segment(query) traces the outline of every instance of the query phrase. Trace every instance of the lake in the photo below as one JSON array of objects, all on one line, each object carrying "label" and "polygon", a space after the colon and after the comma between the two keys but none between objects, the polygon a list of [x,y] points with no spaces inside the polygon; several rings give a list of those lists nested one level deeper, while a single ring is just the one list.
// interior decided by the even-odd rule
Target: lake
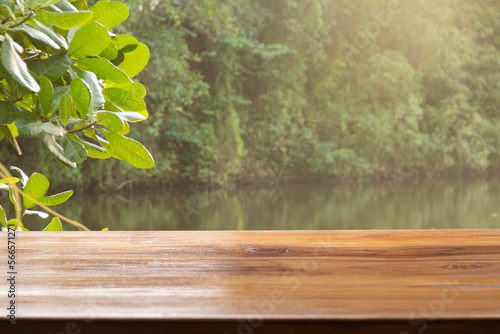
[{"label": "lake", "polygon": [[[212,190],[201,188],[187,188],[182,191],[129,191],[111,194],[75,194],[69,202],[59,207],[59,212],[84,224],[92,230],[99,230],[107,226],[110,230],[295,230],[396,229],[447,229],[500,228],[500,176],[487,176],[459,179],[415,180],[398,183],[354,183],[350,184],[306,183],[274,187],[242,186],[232,190]],[[41,223],[28,218],[25,223],[28,228],[38,230],[42,228]]]}]

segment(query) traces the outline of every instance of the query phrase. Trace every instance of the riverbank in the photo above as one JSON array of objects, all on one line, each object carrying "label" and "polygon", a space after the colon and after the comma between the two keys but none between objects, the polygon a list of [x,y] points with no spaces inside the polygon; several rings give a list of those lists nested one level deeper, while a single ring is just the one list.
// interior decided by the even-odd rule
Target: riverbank
[{"label": "riverbank", "polygon": [[[323,182],[297,182],[283,183],[278,186],[265,184],[240,184],[228,189],[210,187],[206,185],[187,185],[183,187],[121,189],[120,191],[103,193],[91,192],[76,194],[66,203],[57,207],[58,212],[85,225],[92,230],[100,230],[106,227],[113,231],[148,230],[303,230],[409,229],[445,229],[500,228],[500,175],[488,175],[482,174],[458,177],[410,178],[400,182],[374,181],[359,181],[335,183]],[[23,220],[30,230],[39,230],[44,223],[38,217],[30,216]],[[4,194],[0,202],[9,200]]]},{"label": "riverbank", "polygon": [[[180,190],[188,188],[224,189],[229,190],[247,186],[270,187],[286,186],[292,184],[327,184],[386,183],[396,184],[409,180],[455,178],[474,176],[484,176],[500,174],[500,166],[491,166],[487,168],[460,168],[456,166],[448,168],[399,168],[360,172],[327,173],[297,172],[291,168],[287,169],[281,168],[276,172],[271,171],[269,166],[258,168],[250,161],[241,166],[238,173],[229,174],[222,182],[203,182],[198,178],[181,173],[179,169],[165,168],[160,165],[150,170],[142,170],[130,167],[117,160],[101,161],[103,160],[88,159],[76,169],[70,169],[62,167],[43,150],[38,150],[25,144],[23,148],[29,160],[24,156],[18,156],[8,145],[6,149],[0,150],[0,161],[7,166],[18,166],[29,175],[35,172],[40,172],[47,176],[51,184],[51,191],[62,191],[70,189],[82,194],[89,193],[113,193],[125,191],[137,191],[154,189],[163,190]],[[204,179],[218,179],[215,175]]]},{"label": "riverbank", "polygon": [[[160,191],[167,190],[172,190],[176,191],[185,189],[232,190],[240,188],[257,187],[265,188],[295,185],[324,185],[375,184],[398,184],[410,181],[429,180],[445,180],[465,178],[484,178],[500,175],[500,168],[493,167],[484,169],[473,169],[463,170],[451,169],[439,171],[425,171],[421,170],[403,171],[376,172],[364,175],[349,174],[341,175],[315,174],[287,174],[280,177],[269,176],[259,177],[250,177],[243,175],[236,176],[224,183],[216,183],[200,182],[183,179],[173,179],[158,177],[135,177],[124,179],[110,187],[102,188],[90,185],[78,187],[77,191],[81,193],[113,193],[125,191],[140,191],[155,189]],[[72,188],[69,183],[59,188]]]}]

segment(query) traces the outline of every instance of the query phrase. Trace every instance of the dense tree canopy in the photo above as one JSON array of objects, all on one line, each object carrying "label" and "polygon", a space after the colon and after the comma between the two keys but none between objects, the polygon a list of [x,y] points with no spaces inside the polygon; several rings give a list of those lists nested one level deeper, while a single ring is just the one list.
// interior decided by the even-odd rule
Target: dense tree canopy
[{"label": "dense tree canopy", "polygon": [[[153,176],[167,181],[180,180],[222,183],[236,179],[275,178],[303,175],[360,175],[480,169],[499,166],[500,114],[497,109],[500,101],[500,4],[495,1],[444,0],[438,1],[322,0],[153,0],[125,0],[132,17],[114,30],[136,36],[148,46],[151,52],[151,62],[137,78],[149,89],[146,99],[151,118],[143,123],[135,135],[154,153],[157,167],[149,172],[136,171],[138,180]],[[113,185],[129,172],[128,167],[116,161],[106,161],[65,172],[66,176],[83,184],[99,182],[104,188]],[[46,170],[53,169],[40,151],[27,147],[32,164]],[[5,140],[0,143],[2,162],[12,152]],[[88,177],[82,177],[81,168],[87,168]]]}]

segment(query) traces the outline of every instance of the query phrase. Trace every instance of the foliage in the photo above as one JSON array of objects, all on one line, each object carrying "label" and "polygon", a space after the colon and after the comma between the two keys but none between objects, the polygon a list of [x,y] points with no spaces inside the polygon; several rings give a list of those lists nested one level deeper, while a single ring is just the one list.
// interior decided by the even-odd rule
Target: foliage
[{"label": "foliage", "polygon": [[[272,179],[301,176],[351,176],[426,173],[455,170],[479,170],[500,166],[500,118],[498,113],[500,73],[500,5],[493,1],[444,0],[437,2],[417,1],[413,2],[368,0],[350,1],[346,0],[125,0],[132,16],[124,24],[115,28],[118,33],[135,35],[151,49],[151,63],[136,77],[150,87],[145,102],[155,114],[154,119],[138,126],[135,136],[156,152],[157,167],[147,172],[133,172],[134,179],[146,180],[152,177],[166,181],[206,182],[223,184],[237,180]],[[132,173],[125,164],[111,161],[78,168],[64,177],[88,185],[114,186]],[[39,153],[28,147],[33,160],[43,167],[46,173],[51,170]],[[88,65],[86,60],[75,64],[83,68]],[[105,94],[105,98],[112,102],[113,94]]]},{"label": "foliage", "polygon": [[42,142],[56,160],[65,166],[74,168],[88,157],[100,159],[105,159],[112,156],[139,168],[150,168],[154,166],[153,158],[141,144],[125,136],[130,130],[129,123],[144,121],[148,116],[144,99],[146,92],[144,86],[132,80],[147,64],[149,53],[146,46],[130,35],[115,35],[107,31],[123,21],[128,15],[128,9],[120,2],[101,1],[87,9],[85,2],[49,1],[34,0],[27,2],[18,1],[7,3],[0,10],[3,23],[0,27],[2,34],[2,76],[1,87],[3,94],[0,103],[0,131],[21,154],[16,137],[34,137]]},{"label": "foliage", "polygon": [[[492,2],[471,3],[463,0],[446,0],[436,4],[423,2],[407,3],[364,0],[353,2],[345,0],[265,1],[259,0],[181,1],[165,0],[157,1],[127,0],[127,4],[135,9],[125,29],[142,37],[152,48],[153,65],[140,74],[143,81],[153,83],[148,103],[159,118],[144,136],[158,147],[168,148],[168,155],[160,156],[158,172],[168,179],[177,177],[198,181],[222,183],[235,179],[274,178],[304,174],[353,175],[430,172],[452,169],[480,169],[498,164],[499,125],[495,101],[499,97],[498,29],[499,6]],[[156,34],[162,28],[166,34]]]},{"label": "foliage", "polygon": [[[45,212],[31,209],[39,205],[44,208],[55,206],[66,202],[72,195],[74,191],[67,191],[50,196],[46,196],[50,184],[47,178],[42,174],[38,173],[34,173],[29,177],[20,169],[16,167],[11,167],[19,173],[20,177],[7,177],[0,180],[0,190],[4,190],[8,191],[10,200],[18,213],[18,218],[7,219],[4,209],[0,203],[0,223],[5,230],[9,227],[27,231],[22,222],[22,217],[29,215],[34,215],[45,220],[50,215]],[[62,225],[59,217],[54,217],[50,223],[45,227],[44,231],[62,231]],[[17,192],[15,184],[20,183],[22,191]]]},{"label": "foliage", "polygon": [[[133,79],[146,65],[149,59],[149,49],[129,34],[114,34],[110,30],[125,20],[129,14],[128,8],[119,1],[98,1],[89,8],[84,0],[17,0],[0,2],[0,38],[1,44],[0,83],[0,139],[6,138],[18,154],[22,154],[19,138],[34,138],[36,151],[41,143],[56,161],[68,168],[76,168],[88,158],[103,159],[114,157],[134,167],[148,169],[155,165],[153,157],[145,147],[134,139],[127,137],[132,123],[144,121],[148,116],[144,99],[146,91],[143,85]],[[48,181],[42,174],[34,173],[26,183],[22,183],[25,192],[46,205],[43,194]],[[36,204],[25,199],[22,214],[28,214],[27,209]],[[41,187],[31,194],[30,180]],[[47,229],[54,229],[57,224],[51,224]]]}]

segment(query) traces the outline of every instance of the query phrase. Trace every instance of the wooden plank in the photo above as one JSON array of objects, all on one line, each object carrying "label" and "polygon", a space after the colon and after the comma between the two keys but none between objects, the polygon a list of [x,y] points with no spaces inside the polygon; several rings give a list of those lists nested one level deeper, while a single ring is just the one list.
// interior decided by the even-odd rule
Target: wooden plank
[{"label": "wooden plank", "polygon": [[[39,326],[41,322],[63,325],[73,321],[87,325],[110,324],[118,320],[181,325],[204,321],[213,324],[231,324],[234,333],[245,323],[256,332],[271,328],[293,322],[297,325],[336,323],[341,328],[343,324],[362,324],[372,333],[388,324],[398,324],[402,331],[415,333],[424,326],[446,324],[459,319],[491,331],[500,322],[500,230],[402,230],[396,231],[262,231],[166,232],[17,232],[17,314],[20,324]],[[1,305],[7,305],[6,293],[1,292]],[[6,234],[2,233],[0,242],[6,246]]]}]

